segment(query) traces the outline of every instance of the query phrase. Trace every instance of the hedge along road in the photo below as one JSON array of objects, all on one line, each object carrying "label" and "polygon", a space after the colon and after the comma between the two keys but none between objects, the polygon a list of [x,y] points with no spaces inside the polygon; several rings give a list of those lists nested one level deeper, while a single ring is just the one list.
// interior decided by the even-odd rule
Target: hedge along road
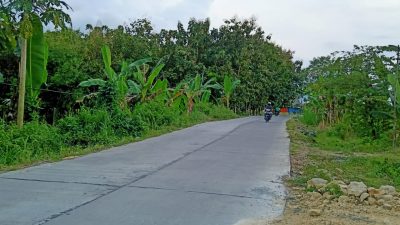
[{"label": "hedge along road", "polygon": [[127,224],[146,225],[231,225],[248,218],[273,218],[282,213],[285,202],[285,189],[281,181],[282,176],[289,174],[290,167],[289,158],[289,142],[285,124],[287,117],[274,117],[270,123],[265,123],[261,117],[250,117],[232,120],[206,123],[158,137],[96,153],[75,159],[41,165],[21,170],[0,174],[0,224],[5,225],[35,224],[68,225],[74,224],[85,225],[123,225]]}]

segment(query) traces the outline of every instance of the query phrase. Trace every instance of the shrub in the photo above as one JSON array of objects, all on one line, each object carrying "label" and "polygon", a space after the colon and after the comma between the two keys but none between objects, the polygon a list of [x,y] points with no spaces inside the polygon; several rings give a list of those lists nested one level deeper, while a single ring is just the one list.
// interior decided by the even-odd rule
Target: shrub
[{"label": "shrub", "polygon": [[153,102],[144,103],[139,105],[134,109],[133,114],[139,117],[145,129],[159,129],[164,126],[172,125],[180,116],[180,111],[176,108],[166,106],[163,102],[151,101]]},{"label": "shrub", "polygon": [[35,160],[36,159],[45,159],[50,157],[59,153],[63,145],[63,139],[57,128],[48,125],[43,123],[36,122],[27,122],[22,129],[14,125],[8,125],[1,121],[0,124],[0,165],[11,165],[19,163],[27,163]]},{"label": "shrub", "polygon": [[305,124],[308,125],[314,125],[314,126],[319,124],[320,120],[319,116],[311,110],[307,108],[305,108],[303,113],[301,117],[300,116],[300,121]]},{"label": "shrub", "polygon": [[112,128],[117,136],[131,136],[136,137],[141,135],[144,129],[144,123],[141,118],[137,115],[132,113],[128,110],[122,110],[124,111],[118,109],[118,110],[114,111],[112,115]]},{"label": "shrub", "polygon": [[200,104],[196,104],[194,108],[194,111],[203,113],[208,116],[214,119],[228,119],[235,118],[237,117],[235,113],[231,110],[223,106],[211,104],[212,103],[198,103]]},{"label": "shrub", "polygon": [[323,192],[327,192],[337,198],[341,196],[342,194],[343,196],[343,193],[340,186],[338,184],[334,183],[329,183],[326,187],[325,185]]},{"label": "shrub", "polygon": [[377,173],[378,176],[386,178],[392,181],[394,185],[399,186],[400,184],[400,163],[398,162],[390,162],[387,158],[383,161],[385,162],[379,162],[376,167],[377,168],[378,168],[376,173]]},{"label": "shrub", "polygon": [[57,122],[57,126],[66,139],[67,144],[72,145],[78,145],[85,146],[99,144],[106,144],[112,142],[115,138],[115,134],[112,127],[112,120],[110,114],[106,110],[100,109],[87,109],[83,108],[75,115],[69,115],[62,119]]}]

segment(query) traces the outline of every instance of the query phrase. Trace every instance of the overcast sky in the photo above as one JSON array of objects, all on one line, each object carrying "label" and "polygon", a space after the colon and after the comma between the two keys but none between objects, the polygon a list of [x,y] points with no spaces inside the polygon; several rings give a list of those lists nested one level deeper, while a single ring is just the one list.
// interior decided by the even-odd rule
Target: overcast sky
[{"label": "overcast sky", "polygon": [[168,28],[175,28],[178,20],[185,23],[192,17],[199,19],[210,18],[213,27],[219,27],[225,19],[235,16],[242,18],[256,17],[259,24],[267,34],[272,34],[273,41],[287,49],[295,51],[295,58],[304,60],[306,62],[314,57],[328,54],[337,50],[351,50],[353,45],[373,45],[400,44],[400,0],[64,0],[74,9],[71,13],[74,28],[84,29],[86,24],[99,24],[114,27],[121,24],[127,24],[133,20],[145,17],[151,20],[155,29]]}]

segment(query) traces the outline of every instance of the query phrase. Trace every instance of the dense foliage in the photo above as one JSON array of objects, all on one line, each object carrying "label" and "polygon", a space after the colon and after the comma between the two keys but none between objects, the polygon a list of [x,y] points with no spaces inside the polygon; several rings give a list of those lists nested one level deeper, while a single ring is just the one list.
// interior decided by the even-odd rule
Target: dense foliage
[{"label": "dense foliage", "polygon": [[[292,52],[284,49],[272,42],[256,24],[254,20],[245,20],[241,21],[236,19],[227,20],[224,25],[217,29],[211,29],[209,20],[190,20],[186,29],[183,24],[178,23],[177,29],[169,30],[154,31],[150,22],[146,19],[140,19],[124,27],[120,26],[113,30],[107,26],[95,27],[88,25],[85,32],[69,30],[45,32],[45,36],[49,47],[48,66],[48,80],[42,89],[54,90],[58,92],[42,91],[40,95],[40,115],[46,116],[47,120],[52,122],[54,114],[60,117],[80,106],[76,101],[82,96],[84,89],[77,86],[83,81],[91,79],[109,79],[108,75],[103,72],[104,67],[101,50],[104,45],[108,45],[113,58],[111,66],[115,71],[122,71],[123,63],[130,64],[139,59],[152,58],[153,63],[149,63],[150,69],[155,68],[157,61],[165,65],[157,78],[168,80],[168,87],[175,87],[183,81],[190,81],[198,75],[205,81],[212,79],[223,85],[225,75],[241,81],[234,93],[228,95],[231,108],[241,111],[260,109],[269,99],[280,104],[290,102],[297,94],[297,87],[300,82],[299,78],[295,72],[296,67],[292,60]],[[0,65],[1,71],[4,75],[6,84],[1,85],[0,102],[1,100],[3,118],[7,115],[14,118],[17,91],[15,87],[17,80],[18,59],[13,50],[0,53]],[[215,102],[224,95],[222,90],[213,90],[211,92],[211,100]],[[4,101],[8,104],[6,108]]]},{"label": "dense foliage", "polygon": [[[398,81],[399,71],[399,48],[395,46],[384,46],[374,47],[370,46],[360,47],[356,46],[352,52],[336,52],[326,57],[315,58],[303,72],[309,83],[307,90],[309,95],[309,100],[302,119],[306,123],[310,125],[319,125],[327,131],[317,138],[321,144],[326,146],[333,145],[330,141],[334,141],[336,147],[356,150],[358,145],[365,148],[365,144],[381,149],[397,141],[399,122],[397,116],[399,109],[397,102],[399,98],[399,85]],[[330,137],[338,137],[338,140],[329,140]],[[352,142],[346,146],[346,139]]]},{"label": "dense foliage", "polygon": [[[32,43],[32,47],[45,47],[44,58],[39,58],[43,72],[39,74],[35,73],[27,81],[28,100],[24,118],[28,121],[22,129],[14,125],[17,108],[20,53],[20,48],[12,44],[2,45],[0,52],[0,167],[21,164],[79,154],[85,149],[118,143],[123,139],[130,140],[167,127],[179,128],[207,120],[235,118],[235,114],[229,109],[234,109],[238,112],[253,112],[261,108],[268,101],[274,101],[279,104],[287,104],[298,95],[301,80],[297,72],[302,63],[292,63],[292,52],[284,49],[271,41],[253,19],[241,21],[237,19],[229,19],[219,28],[210,29],[210,20],[190,20],[186,28],[179,22],[176,29],[155,31],[148,19],[139,19],[126,26],[119,26],[115,29],[89,25],[85,31],[66,29],[45,32],[43,36],[38,30],[35,35],[40,35],[40,43]],[[0,17],[1,27],[19,28],[19,22]],[[40,25],[51,20],[44,15],[40,14],[40,20],[35,20]],[[63,7],[64,1],[54,1],[56,6]],[[28,3],[35,7],[42,2],[33,1]],[[1,38],[18,38],[1,33]],[[33,79],[40,79],[34,85],[28,82]],[[63,17],[63,22],[69,22],[69,17]],[[24,0],[12,1],[18,3]]]}]

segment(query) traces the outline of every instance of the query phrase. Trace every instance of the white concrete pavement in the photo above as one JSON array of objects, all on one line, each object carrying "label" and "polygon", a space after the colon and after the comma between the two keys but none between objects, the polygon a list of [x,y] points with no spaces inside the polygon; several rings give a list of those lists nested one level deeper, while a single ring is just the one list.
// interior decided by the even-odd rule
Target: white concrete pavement
[{"label": "white concrete pavement", "polygon": [[278,216],[283,210],[285,202],[285,189],[281,181],[281,177],[289,174],[290,167],[289,156],[289,141],[285,123],[288,117],[273,117],[270,123],[265,123],[262,117],[251,117],[232,120],[206,123],[172,133],[66,161],[41,165],[21,170],[0,174],[0,225],[46,224],[69,225],[75,224],[106,225],[129,224],[142,225],[231,225],[242,219],[273,217]]}]

